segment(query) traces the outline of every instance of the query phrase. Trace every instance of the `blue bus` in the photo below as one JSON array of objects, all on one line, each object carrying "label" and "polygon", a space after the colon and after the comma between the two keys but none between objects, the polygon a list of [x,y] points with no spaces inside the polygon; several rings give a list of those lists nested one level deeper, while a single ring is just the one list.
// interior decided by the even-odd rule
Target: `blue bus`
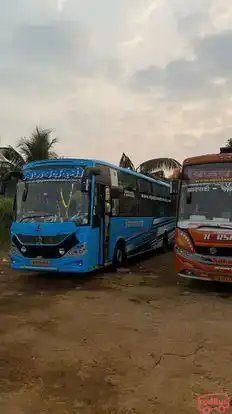
[{"label": "blue bus", "polygon": [[10,260],[12,269],[35,271],[67,272],[89,272],[106,265],[112,264],[119,268],[127,258],[152,249],[161,248],[165,250],[174,242],[175,216],[174,208],[170,195],[170,184],[163,179],[154,179],[147,176],[100,161],[83,159],[54,159],[33,162],[26,165],[18,177],[17,190],[14,203],[13,221],[11,228],[11,249]]}]

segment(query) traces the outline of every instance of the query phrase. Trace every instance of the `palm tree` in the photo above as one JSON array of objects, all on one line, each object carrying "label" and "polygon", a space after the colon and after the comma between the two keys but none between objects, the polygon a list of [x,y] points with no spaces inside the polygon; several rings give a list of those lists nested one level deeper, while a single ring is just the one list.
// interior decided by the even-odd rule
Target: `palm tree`
[{"label": "palm tree", "polygon": [[52,150],[53,146],[58,142],[57,138],[51,138],[50,136],[53,130],[48,130],[36,127],[30,138],[21,138],[18,143],[17,147],[19,148],[19,153],[21,153],[26,163],[33,161],[46,159],[53,158],[57,157],[56,153]]},{"label": "palm tree", "polygon": [[9,147],[2,148],[1,151],[1,155],[3,156],[9,167],[10,168],[14,170],[20,170],[25,163],[25,162],[24,158],[20,155],[20,153],[15,150],[12,146],[7,146]]},{"label": "palm tree", "polygon": [[180,170],[181,168],[181,164],[177,161],[175,159],[169,158],[157,158],[151,159],[142,163],[136,168],[135,168],[133,163],[128,156],[124,153],[123,153],[119,163],[119,166],[124,168],[128,168],[135,171],[139,172],[143,174],[162,178],[165,178],[164,169],[171,170],[177,169]]},{"label": "palm tree", "polygon": [[53,146],[58,142],[57,138],[52,138],[50,137],[52,130],[48,130],[36,127],[31,136],[28,138],[25,137],[20,139],[17,145],[18,151],[11,146],[5,147],[7,148],[2,148],[1,153],[4,158],[9,162],[11,169],[19,171],[23,166],[25,164],[32,161],[47,159],[52,158],[56,158],[57,154],[52,150]]},{"label": "palm tree", "polygon": [[232,150],[232,138],[229,138],[227,141],[226,147],[229,148],[231,148]]},{"label": "palm tree", "polygon": [[123,168],[129,169],[135,171],[135,167],[133,163],[127,155],[123,152],[123,153],[119,162],[119,166]]},{"label": "palm tree", "polygon": [[0,148],[0,178],[3,183],[8,183],[11,179],[13,172],[20,172],[24,164],[33,161],[52,158],[57,158],[57,154],[52,150],[53,146],[58,142],[57,138],[52,138],[50,137],[52,130],[48,130],[36,127],[32,134],[29,138],[21,138],[18,143],[17,148],[20,150],[18,151],[11,146]]}]

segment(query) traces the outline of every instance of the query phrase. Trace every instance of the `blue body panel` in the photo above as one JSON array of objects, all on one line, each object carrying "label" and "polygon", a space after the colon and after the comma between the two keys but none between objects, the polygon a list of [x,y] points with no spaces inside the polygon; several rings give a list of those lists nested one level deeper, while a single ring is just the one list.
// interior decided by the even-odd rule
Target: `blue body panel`
[{"label": "blue body panel", "polygon": [[[16,269],[41,270],[63,272],[88,272],[98,267],[99,239],[98,229],[93,229],[89,226],[85,226],[77,228],[75,224],[71,222],[65,223],[41,223],[39,235],[42,236],[56,236],[62,234],[71,234],[75,232],[77,241],[76,245],[64,256],[62,258],[54,259],[48,259],[48,264],[43,270],[43,266],[36,266],[32,264],[33,259],[26,258],[17,250],[17,254],[15,254],[16,250],[12,245],[11,262],[12,268]],[[11,230],[11,237],[16,234],[20,234],[33,236],[37,236],[37,224],[33,224],[29,223],[26,225],[22,223],[13,223]]]},{"label": "blue body panel", "polygon": [[133,256],[147,251],[162,247],[164,233],[167,233],[169,240],[169,244],[173,243],[175,227],[175,217],[166,217],[157,219],[149,217],[140,217],[128,218],[117,217],[111,218],[110,225],[109,259],[112,260],[115,247],[116,244],[119,239],[124,239],[126,243],[126,247],[127,257]]},{"label": "blue body panel", "polygon": [[[175,227],[175,217],[164,217],[160,218],[150,217],[110,217],[109,238],[107,255],[103,264],[103,252],[104,248],[103,237],[103,226],[92,228],[91,221],[88,225],[78,226],[72,221],[50,223],[46,222],[39,223],[39,234],[38,231],[38,223],[24,222],[13,222],[11,229],[11,238],[12,242],[11,251],[11,266],[13,269],[24,270],[60,272],[89,272],[106,264],[112,262],[116,245],[119,239],[125,241],[127,256],[132,256],[162,246],[164,233],[168,235],[170,244],[173,240]],[[64,236],[64,241],[68,236],[73,235],[74,241],[72,246],[67,253],[60,257],[46,259],[46,264],[43,257],[38,256],[30,258],[26,257],[21,253],[20,248],[21,244],[20,237],[38,237],[60,237]],[[34,167],[44,166],[44,169],[54,166],[66,167],[71,168],[77,166],[81,167],[92,166],[102,164],[128,173],[129,171],[112,165],[108,163],[94,160],[74,159],[57,159],[55,160],[39,161],[27,164],[23,170],[33,170]],[[168,187],[170,186],[157,178],[156,182]],[[139,175],[150,181],[154,181],[153,179]],[[130,173],[139,176],[135,171]],[[93,202],[93,187],[91,198]],[[32,243],[31,248],[36,245]],[[37,263],[41,260],[40,264]]]}]

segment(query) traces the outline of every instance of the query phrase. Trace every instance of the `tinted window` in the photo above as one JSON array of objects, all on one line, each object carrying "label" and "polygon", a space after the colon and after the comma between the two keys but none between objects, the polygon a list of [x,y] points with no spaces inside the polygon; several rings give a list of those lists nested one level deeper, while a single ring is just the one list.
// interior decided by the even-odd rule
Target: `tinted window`
[{"label": "tinted window", "polygon": [[140,179],[139,177],[138,182],[138,192],[141,193],[147,194],[151,194],[151,185],[150,181],[144,180],[146,179]]},{"label": "tinted window", "polygon": [[156,197],[169,198],[169,187],[167,187],[157,183],[152,183],[152,194],[158,196]]},{"label": "tinted window", "polygon": [[[119,214],[120,216],[129,217],[137,217],[138,213],[138,201],[135,193],[134,193],[134,197],[127,195],[124,191],[124,193],[120,195],[119,202]],[[131,196],[133,193],[133,192],[130,193],[132,193]]]},{"label": "tinted window", "polygon": [[139,201],[139,215],[143,217],[152,217],[153,215],[153,202],[154,201],[143,198],[140,198]]},{"label": "tinted window", "polygon": [[159,188],[159,185],[155,183],[152,183],[152,195],[153,195],[157,196]]},{"label": "tinted window", "polygon": [[128,173],[129,174],[119,171],[118,173],[119,185],[125,189],[132,189],[135,191],[136,189],[137,177],[133,175]]}]

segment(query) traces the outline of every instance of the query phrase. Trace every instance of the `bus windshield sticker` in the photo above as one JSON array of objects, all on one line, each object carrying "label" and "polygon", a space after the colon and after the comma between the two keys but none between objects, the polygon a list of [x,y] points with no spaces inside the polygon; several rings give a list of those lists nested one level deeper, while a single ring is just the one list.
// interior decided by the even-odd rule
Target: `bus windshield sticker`
[{"label": "bus windshield sticker", "polygon": [[192,168],[190,167],[185,169],[184,174],[184,179],[185,179],[197,182],[209,182],[211,181],[216,182],[231,181],[232,179],[232,170],[231,168],[225,169],[221,168],[215,169],[203,169],[205,168],[200,169]]},{"label": "bus windshield sticker", "polygon": [[84,169],[80,167],[74,167],[76,168],[68,169],[64,169],[54,170],[50,169],[46,170],[26,170],[23,172],[24,176],[24,180],[55,179],[72,179],[79,178],[83,177]]}]

